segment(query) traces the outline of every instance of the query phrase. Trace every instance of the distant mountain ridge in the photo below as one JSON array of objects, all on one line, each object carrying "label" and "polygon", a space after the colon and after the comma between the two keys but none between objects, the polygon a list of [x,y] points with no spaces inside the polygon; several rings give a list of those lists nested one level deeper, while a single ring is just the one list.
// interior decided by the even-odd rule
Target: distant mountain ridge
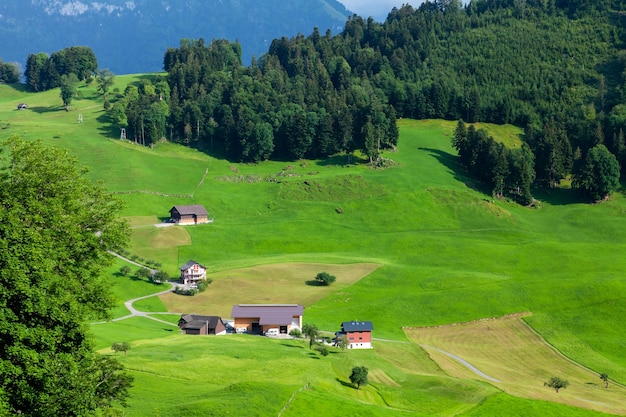
[{"label": "distant mountain ridge", "polygon": [[266,52],[272,40],[284,36],[291,37],[301,33],[308,36],[316,26],[323,33],[329,29],[335,34],[341,31],[350,12],[337,0],[105,0],[99,1],[77,0],[4,0],[0,6],[0,58],[5,62],[19,62],[23,66],[29,53],[43,52],[50,53],[71,46],[90,46],[98,58],[100,68],[108,68],[117,74],[160,71],[165,50],[169,47],[177,47],[182,38],[227,39],[241,43],[244,64],[248,65],[253,55],[258,57]]}]

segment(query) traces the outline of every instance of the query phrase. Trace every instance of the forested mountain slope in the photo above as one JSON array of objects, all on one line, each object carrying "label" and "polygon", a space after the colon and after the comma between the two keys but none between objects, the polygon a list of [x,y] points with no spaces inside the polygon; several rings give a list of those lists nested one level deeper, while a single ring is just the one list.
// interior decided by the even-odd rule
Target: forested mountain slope
[{"label": "forested mountain slope", "polygon": [[101,68],[108,68],[115,73],[153,72],[162,70],[162,56],[167,47],[178,45],[181,38],[224,38],[241,42],[244,62],[248,63],[253,55],[257,56],[266,51],[272,39],[285,35],[294,36],[298,33],[309,33],[316,25],[321,30],[332,29],[334,33],[340,31],[349,13],[337,0],[286,0],[278,2],[267,0],[242,0],[232,1],[212,0],[162,1],[140,0],[107,0],[99,2],[59,0],[3,0],[0,5],[0,58],[6,62],[16,61],[25,64],[28,53],[51,52],[67,47],[82,45],[91,47],[97,55]]},{"label": "forested mountain slope", "polygon": [[[554,186],[571,174],[574,186],[586,187],[594,167],[586,166],[588,151],[597,146],[605,146],[622,167],[626,167],[624,73],[626,58],[623,48],[626,1],[604,0],[596,2],[475,0],[464,6],[458,1],[426,2],[416,9],[408,6],[392,10],[384,24],[356,16],[350,17],[339,35],[312,30],[312,34],[273,40],[266,54],[248,67],[239,64],[236,45],[228,46],[228,42],[187,42],[167,51],[164,58],[169,91],[156,94],[131,91],[113,109],[114,122],[128,127],[135,139],[141,131],[141,142],[147,144],[163,137],[202,148],[223,149],[232,159],[253,161],[269,158],[321,157],[338,152],[362,151],[374,162],[383,148],[395,146],[398,134],[391,121],[394,117],[463,119],[467,122],[511,123],[526,128],[526,151],[524,174],[512,174],[510,167],[520,163],[517,157],[510,159],[485,138],[481,146],[469,152],[486,154],[468,161],[484,161],[477,168],[490,186],[497,153],[502,163],[497,174],[509,179],[508,184],[493,190],[495,194],[511,194],[510,188],[520,189],[519,175],[525,176],[526,191],[515,191],[528,204],[533,177],[539,186]],[[168,104],[160,111],[148,104],[165,96]],[[603,198],[607,193],[586,190],[589,199]]]}]

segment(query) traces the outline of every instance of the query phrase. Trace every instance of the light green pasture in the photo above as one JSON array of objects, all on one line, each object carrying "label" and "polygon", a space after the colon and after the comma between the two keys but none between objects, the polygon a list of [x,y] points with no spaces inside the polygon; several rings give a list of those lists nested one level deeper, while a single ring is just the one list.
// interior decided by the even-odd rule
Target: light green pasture
[{"label": "light green pasture", "polygon": [[[284,262],[351,263],[374,263],[383,265],[360,281],[305,307],[305,320],[324,329],[336,329],[342,320],[373,320],[377,337],[406,340],[401,326],[440,325],[526,311],[534,313],[527,322],[561,352],[597,372],[606,372],[616,381],[626,382],[626,362],[624,341],[626,284],[624,280],[626,237],[626,203],[620,193],[601,205],[580,204],[565,190],[539,194],[542,204],[535,210],[492,199],[486,189],[466,176],[449,143],[456,122],[401,120],[398,151],[383,154],[398,166],[375,171],[360,163],[346,164],[346,158],[289,163],[237,164],[168,143],[150,149],[119,140],[119,133],[108,127],[94,86],[81,88],[83,99],[77,101],[70,112],[61,111],[58,90],[34,95],[0,85],[0,135],[18,134],[68,148],[91,170],[90,177],[103,183],[128,204],[123,216],[164,218],[174,204],[204,204],[215,221],[211,224],[185,228],[189,241],[150,230],[153,226],[134,228],[130,251],[161,263],[172,276],[189,258],[201,262],[213,272]],[[206,407],[221,403],[225,411],[241,409],[223,399],[238,398],[240,402],[258,392],[247,404],[254,411],[270,396],[278,397],[280,403],[307,380],[298,377],[285,385],[252,378],[222,389],[220,400],[198,400]],[[140,318],[93,327],[100,344],[105,347],[125,337],[129,341],[156,338],[154,345],[168,341],[168,331],[151,320]],[[141,416],[151,407],[169,407],[165,382],[145,379],[159,364],[144,357],[146,364],[138,378],[133,406]],[[339,394],[369,404],[382,404],[372,392],[354,394],[346,389],[320,394],[316,388],[304,393],[328,399],[319,410],[328,410]],[[491,415],[502,415],[509,405],[521,406],[520,400],[502,394],[483,403]],[[565,409],[528,401],[522,406],[554,415],[570,415]],[[465,398],[455,394],[450,404],[442,400],[440,414],[445,415],[465,404]],[[14,109],[19,101],[29,102],[30,110],[19,112]],[[423,384],[410,391],[418,398],[427,394]],[[118,77],[121,88],[139,77]],[[232,375],[219,366],[213,374]],[[141,400],[159,397],[159,404]],[[84,123],[77,123],[77,114],[83,114]],[[283,363],[280,369],[289,369],[292,363]],[[439,379],[435,385],[449,387]],[[161,395],[145,396],[151,390]],[[280,181],[266,181],[271,175]],[[138,359],[145,355],[139,348]]]}]

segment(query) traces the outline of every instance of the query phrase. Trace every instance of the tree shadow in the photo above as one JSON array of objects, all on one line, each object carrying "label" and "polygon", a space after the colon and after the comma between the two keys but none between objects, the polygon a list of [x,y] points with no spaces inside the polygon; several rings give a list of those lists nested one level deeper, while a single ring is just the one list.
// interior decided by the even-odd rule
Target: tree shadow
[{"label": "tree shadow", "polygon": [[[50,106],[48,107],[37,106],[33,107],[29,107],[29,111],[30,110],[36,113],[41,114],[60,111],[60,110],[64,110],[63,106]],[[16,111],[20,111],[18,110],[16,109]]]},{"label": "tree shadow", "polygon": [[364,164],[369,161],[354,155],[344,154],[336,154],[321,160],[317,161],[316,164],[320,166],[340,166],[347,167]]},{"label": "tree shadow", "polygon": [[555,206],[564,205],[578,204],[586,202],[581,197],[577,190],[569,188],[537,188],[532,190],[534,196],[537,200],[542,201]]},{"label": "tree shadow", "polygon": [[353,384],[349,382],[343,380],[339,378],[336,378],[336,381],[340,383],[342,385],[346,387],[353,388],[353,389],[355,388]]},{"label": "tree shadow", "polygon": [[304,346],[291,344],[285,343],[281,343],[281,345],[287,347],[291,348],[304,349]]},{"label": "tree shadow", "polygon": [[461,182],[469,188],[489,196],[491,193],[488,187],[466,174],[466,170],[460,162],[458,157],[438,149],[419,147],[418,149],[427,152],[436,159],[441,164],[448,169],[448,172],[452,174],[457,181]]},{"label": "tree shadow", "polygon": [[325,284],[320,281],[316,280],[306,280],[305,283],[308,286],[312,286],[319,287],[326,286]]}]

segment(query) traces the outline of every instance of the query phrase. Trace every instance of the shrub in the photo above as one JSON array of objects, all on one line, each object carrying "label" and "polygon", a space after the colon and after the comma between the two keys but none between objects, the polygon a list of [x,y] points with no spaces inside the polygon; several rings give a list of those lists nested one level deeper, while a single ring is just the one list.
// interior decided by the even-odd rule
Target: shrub
[{"label": "shrub", "polygon": [[329,285],[335,282],[336,281],[336,277],[327,273],[328,272],[320,272],[322,273],[318,273],[315,279],[320,282],[324,285]]},{"label": "shrub", "polygon": [[326,345],[318,345],[317,347],[316,345],[316,350],[319,351],[322,356],[328,356],[329,352],[329,350]]},{"label": "shrub", "polygon": [[302,337],[302,333],[300,329],[298,328],[294,328],[290,330],[289,335],[295,338],[300,338]]}]

